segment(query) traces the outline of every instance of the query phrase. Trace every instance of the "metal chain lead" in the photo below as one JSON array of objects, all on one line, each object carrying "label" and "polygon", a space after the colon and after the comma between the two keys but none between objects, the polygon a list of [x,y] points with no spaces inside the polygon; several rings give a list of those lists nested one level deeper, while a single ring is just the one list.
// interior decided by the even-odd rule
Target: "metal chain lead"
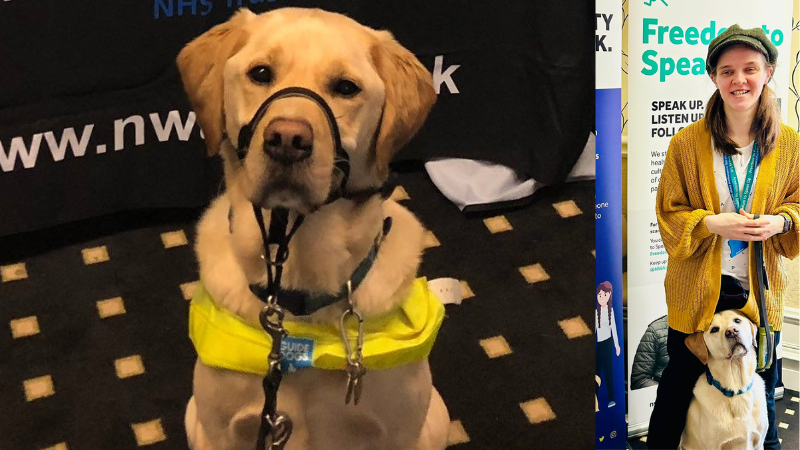
[{"label": "metal chain lead", "polygon": [[277,393],[282,377],[280,365],[281,355],[280,351],[282,339],[287,335],[287,331],[283,328],[284,310],[278,305],[276,296],[269,295],[266,304],[260,313],[259,318],[262,326],[272,338],[272,344],[268,359],[269,364],[267,373],[263,380],[263,385],[265,397],[265,405],[262,411],[262,425],[256,445],[256,450],[264,450],[267,436],[271,436],[269,450],[282,450],[291,435],[293,428],[291,419],[286,415],[276,410],[277,406]]},{"label": "metal chain lead", "polygon": [[[259,321],[272,340],[272,344],[268,358],[268,370],[262,381],[264,396],[264,404],[261,415],[261,422],[257,437],[256,450],[265,450],[269,436],[269,450],[282,450],[291,435],[293,428],[291,419],[284,413],[277,411],[277,394],[282,378],[281,363],[281,340],[288,335],[283,326],[285,311],[278,303],[277,297],[280,287],[284,264],[287,260],[289,252],[288,243],[303,222],[304,216],[298,216],[287,234],[289,215],[287,210],[278,208],[272,209],[269,236],[266,231],[262,211],[259,206],[253,205],[254,214],[258,224],[264,248],[263,257],[267,275],[267,286],[262,293],[253,292],[266,304],[259,314]],[[274,261],[272,258],[269,244],[277,244]]]},{"label": "metal chain lead", "polygon": [[[363,356],[362,351],[364,338],[363,317],[360,312],[356,309],[353,299],[352,292],[352,282],[348,279],[347,286],[347,291],[348,308],[342,315],[340,319],[340,327],[342,340],[344,344],[347,363],[347,373],[348,377],[347,388],[345,399],[345,404],[349,404],[352,400],[354,405],[358,405],[361,395],[363,384],[361,380],[366,372],[366,368],[363,363]],[[351,348],[350,340],[347,332],[346,321],[349,316],[355,317],[357,321],[357,336],[355,349]]]}]

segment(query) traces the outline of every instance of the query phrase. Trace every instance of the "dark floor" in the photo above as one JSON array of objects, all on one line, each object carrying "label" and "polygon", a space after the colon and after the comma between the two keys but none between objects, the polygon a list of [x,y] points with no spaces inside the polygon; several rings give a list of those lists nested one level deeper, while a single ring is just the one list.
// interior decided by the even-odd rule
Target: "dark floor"
[{"label": "dark floor", "polygon": [[[183,421],[184,406],[190,394],[194,352],[186,333],[188,304],[184,297],[198,276],[192,248],[194,223],[200,211],[152,211],[124,214],[0,240],[0,260],[4,282],[0,283],[0,323],[9,324],[9,332],[0,334],[0,450],[125,450],[146,446],[153,449],[186,449]],[[502,212],[504,219],[490,221],[488,226],[512,229],[492,234],[482,216],[465,216],[437,192],[423,172],[413,171],[398,176],[410,199],[401,201],[434,233],[420,273],[428,278],[451,277],[465,281],[474,295],[458,306],[450,305],[431,359],[434,381],[451,411],[451,442],[455,449],[524,449],[535,448],[590,449],[594,440],[593,377],[594,344],[590,327],[594,292],[594,186],[591,181],[541,189],[527,207]]]}]

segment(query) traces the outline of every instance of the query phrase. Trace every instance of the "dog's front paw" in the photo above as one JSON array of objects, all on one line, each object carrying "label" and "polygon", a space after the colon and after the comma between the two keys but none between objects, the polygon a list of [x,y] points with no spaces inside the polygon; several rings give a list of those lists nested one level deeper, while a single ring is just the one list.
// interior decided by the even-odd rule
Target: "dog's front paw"
[{"label": "dog's front paw", "polygon": [[[254,294],[250,291],[249,287],[236,289],[221,297],[214,297],[220,307],[232,312],[241,318],[249,325],[257,328],[261,328],[259,317],[260,311],[264,308],[264,303]],[[213,297],[213,292],[209,291]]]}]

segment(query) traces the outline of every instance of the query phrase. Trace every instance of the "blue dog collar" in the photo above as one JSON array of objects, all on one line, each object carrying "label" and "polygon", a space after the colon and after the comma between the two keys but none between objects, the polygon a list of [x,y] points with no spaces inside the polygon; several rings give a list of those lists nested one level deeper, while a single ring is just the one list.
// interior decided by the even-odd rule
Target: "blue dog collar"
[{"label": "blue dog collar", "polygon": [[727,397],[732,397],[736,395],[740,395],[745,393],[749,391],[752,387],[754,382],[754,377],[747,386],[737,392],[735,392],[722,386],[719,381],[715,380],[711,374],[709,369],[706,367],[706,377],[709,384],[713,386],[721,392]]}]

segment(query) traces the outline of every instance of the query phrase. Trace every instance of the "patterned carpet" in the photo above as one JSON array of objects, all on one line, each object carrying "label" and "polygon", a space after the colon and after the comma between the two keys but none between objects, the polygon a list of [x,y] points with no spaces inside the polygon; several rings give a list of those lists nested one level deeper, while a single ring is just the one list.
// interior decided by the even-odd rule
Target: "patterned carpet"
[{"label": "patterned carpet", "polygon": [[[148,211],[111,216],[1,240],[0,322],[10,327],[0,335],[0,403],[0,450],[185,449],[183,422],[185,404],[190,395],[194,351],[186,334],[188,302],[198,272],[192,248],[194,223],[200,211]],[[527,207],[501,212],[499,216],[465,216],[437,192],[422,170],[401,172],[396,196],[432,231],[420,275],[458,278],[469,295],[460,305],[450,305],[431,359],[434,381],[451,413],[451,449],[528,449],[546,442],[564,449],[591,449],[594,431],[593,393],[594,345],[590,328],[594,287],[594,183],[583,182],[541,189]]]}]

